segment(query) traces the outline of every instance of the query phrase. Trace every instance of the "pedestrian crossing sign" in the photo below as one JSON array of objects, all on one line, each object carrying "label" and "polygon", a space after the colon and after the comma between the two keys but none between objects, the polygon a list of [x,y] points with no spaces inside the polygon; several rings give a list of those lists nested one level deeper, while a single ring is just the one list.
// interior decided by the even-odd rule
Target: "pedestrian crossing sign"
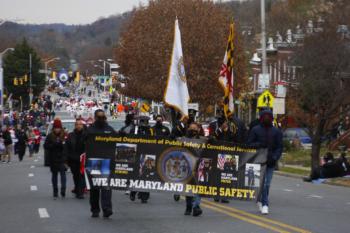
[{"label": "pedestrian crossing sign", "polygon": [[270,91],[266,90],[258,97],[257,103],[257,107],[260,108],[273,108],[274,98]]}]

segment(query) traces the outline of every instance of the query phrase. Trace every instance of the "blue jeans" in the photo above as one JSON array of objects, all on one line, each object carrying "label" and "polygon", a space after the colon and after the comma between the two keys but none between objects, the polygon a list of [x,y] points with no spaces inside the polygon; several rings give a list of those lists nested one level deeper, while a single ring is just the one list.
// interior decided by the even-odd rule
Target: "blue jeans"
[{"label": "blue jeans", "polygon": [[270,168],[268,166],[266,169],[265,177],[263,181],[262,187],[261,194],[258,200],[259,201],[262,203],[262,206],[268,206],[269,204],[269,200],[268,200],[270,185],[272,180],[273,174],[275,168],[274,167]]},{"label": "blue jeans", "polygon": [[186,196],[186,203],[187,207],[191,208],[195,208],[200,206],[201,201],[201,197],[200,196],[195,194],[194,196]]},{"label": "blue jeans", "polygon": [[57,195],[58,191],[58,173],[60,173],[61,183],[61,193],[65,193],[66,189],[66,173],[64,169],[58,169],[60,170],[55,170],[51,171],[52,173],[52,183],[54,194]]}]

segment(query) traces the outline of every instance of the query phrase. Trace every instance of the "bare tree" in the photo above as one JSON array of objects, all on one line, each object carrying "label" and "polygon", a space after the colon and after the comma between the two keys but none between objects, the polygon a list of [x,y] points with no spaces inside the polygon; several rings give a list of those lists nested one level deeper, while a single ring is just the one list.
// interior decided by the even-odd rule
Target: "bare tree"
[{"label": "bare tree", "polygon": [[323,31],[314,34],[306,37],[304,44],[294,55],[294,64],[299,67],[298,85],[292,93],[292,97],[297,103],[292,113],[299,123],[308,129],[312,139],[312,149],[311,154],[312,170],[319,168],[319,157],[322,139],[330,125],[340,114],[340,109],[350,105],[349,91],[350,85],[349,79],[345,79],[344,74],[350,72],[350,41],[337,32],[337,27],[340,23],[337,10],[333,10],[331,14],[327,17],[323,27]]}]

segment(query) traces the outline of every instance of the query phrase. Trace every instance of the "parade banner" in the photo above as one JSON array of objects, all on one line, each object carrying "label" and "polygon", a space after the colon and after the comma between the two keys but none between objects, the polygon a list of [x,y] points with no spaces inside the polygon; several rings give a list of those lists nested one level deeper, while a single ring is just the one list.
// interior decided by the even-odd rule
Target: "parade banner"
[{"label": "parade banner", "polygon": [[175,193],[192,196],[196,194],[206,197],[223,197],[246,200],[255,200],[259,194],[262,181],[265,174],[267,154],[267,150],[253,148],[248,146],[215,141],[213,142],[206,139],[194,139],[182,138],[172,139],[160,137],[142,136],[124,136],[116,134],[89,135],[87,144],[85,170],[87,175],[88,185],[92,188],[107,188],[150,192],[159,191]]}]

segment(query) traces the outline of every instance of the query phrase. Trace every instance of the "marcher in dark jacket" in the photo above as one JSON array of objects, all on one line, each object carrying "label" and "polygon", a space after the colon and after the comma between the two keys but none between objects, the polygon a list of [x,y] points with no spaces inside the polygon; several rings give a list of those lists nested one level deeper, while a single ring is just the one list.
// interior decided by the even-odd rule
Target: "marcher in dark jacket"
[{"label": "marcher in dark jacket", "polygon": [[[140,116],[138,119],[138,125],[136,125],[133,131],[133,134],[138,135],[148,135],[153,136],[152,130],[151,129],[149,125],[149,117],[144,116]],[[141,199],[141,203],[147,203],[150,196],[150,193],[148,192],[138,192],[138,198]],[[130,199],[131,201],[135,201],[136,196],[137,192],[135,191],[131,191],[130,194]]]},{"label": "marcher in dark jacket", "polygon": [[273,126],[273,116],[271,111],[266,110],[260,113],[260,124],[256,126],[250,131],[248,139],[248,144],[255,146],[259,148],[267,148],[268,152],[267,159],[267,165],[265,177],[263,183],[261,195],[258,198],[258,205],[260,210],[262,214],[268,214],[269,210],[268,207],[268,198],[270,185],[275,167],[277,162],[280,158],[282,154],[283,148],[282,138],[283,138],[281,131]]},{"label": "marcher in dark jacket", "polygon": [[53,124],[53,128],[51,133],[47,137],[44,144],[44,148],[47,150],[52,177],[53,195],[55,199],[58,197],[58,173],[60,173],[61,181],[61,191],[60,193],[63,198],[65,197],[66,189],[66,159],[64,151],[65,136],[61,121],[59,119],[55,119]]},{"label": "marcher in dark jacket", "polygon": [[85,138],[86,138],[84,130],[84,125],[82,120],[78,119],[75,123],[75,127],[74,131],[69,134],[66,140],[65,146],[65,150],[66,156],[68,160],[68,164],[72,172],[74,184],[74,189],[73,191],[78,199],[83,199],[84,180],[82,175],[80,172],[80,155],[85,152]]},{"label": "marcher in dark jacket", "polygon": [[156,118],[156,124],[151,128],[153,136],[168,136],[170,135],[170,131],[167,127],[163,125],[163,117],[161,115],[157,115]]},{"label": "marcher in dark jacket", "polygon": [[[90,192],[90,205],[93,219],[94,218],[99,217],[100,207],[99,203],[100,201],[100,195],[101,197],[101,204],[104,218],[105,217],[106,218],[110,217],[113,213],[112,208],[112,190],[108,188],[104,189],[91,189]],[[99,109],[95,111],[94,118],[95,116],[95,121],[87,130],[87,135],[92,134],[110,134],[115,133],[114,129],[110,126],[108,125],[106,116],[104,111],[100,109]]]},{"label": "marcher in dark jacket", "polygon": [[[195,217],[202,214],[202,209],[200,208],[201,198],[199,195],[195,195],[193,196],[186,196],[186,209],[184,214],[187,215],[191,215],[191,212]],[[200,129],[198,124],[194,122],[192,122],[189,126],[187,131],[186,138],[198,139],[200,138],[199,133],[200,135]]]},{"label": "marcher in dark jacket", "polygon": [[27,137],[25,130],[22,129],[20,125],[18,125],[17,128],[16,132],[15,130],[15,135],[18,141],[17,142],[15,146],[15,150],[19,157],[19,161],[22,161],[25,154],[26,149]]}]

